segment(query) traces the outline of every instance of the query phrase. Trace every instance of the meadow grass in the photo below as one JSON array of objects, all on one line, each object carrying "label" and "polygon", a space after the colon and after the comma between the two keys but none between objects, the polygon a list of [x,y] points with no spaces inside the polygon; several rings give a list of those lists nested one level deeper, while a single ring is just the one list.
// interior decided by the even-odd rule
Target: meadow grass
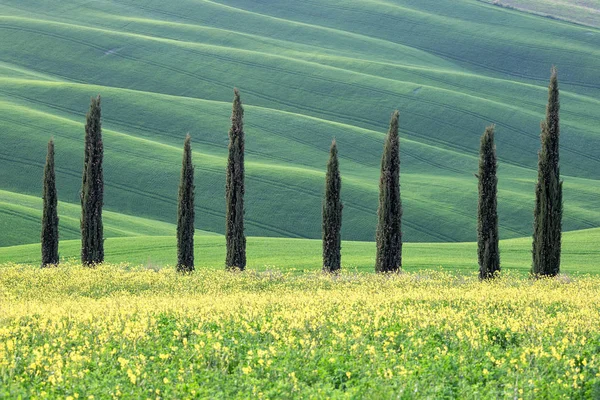
[{"label": "meadow grass", "polygon": [[280,271],[232,273],[204,269],[190,275],[177,275],[173,269],[126,268],[121,265],[105,265],[91,269],[72,264],[41,270],[12,264],[0,266],[0,396],[8,398],[287,398],[526,398],[594,398],[600,396],[600,313],[600,278],[587,276],[532,280],[506,273],[493,283],[480,283],[475,276],[428,271],[387,276],[345,272],[334,277],[316,273],[292,274]]},{"label": "meadow grass", "polygon": [[[297,273],[320,270],[322,266],[322,244],[320,240],[278,238],[248,237],[248,269],[258,271],[278,270]],[[476,243],[405,243],[403,247],[403,270],[414,272],[427,269],[473,274],[478,270]],[[172,268],[176,262],[176,244],[175,235],[167,237],[128,237],[108,238],[105,243],[105,260],[110,263],[123,263],[132,266],[145,266],[152,269]],[[600,229],[564,232],[562,251],[562,271],[570,275],[579,274],[600,274],[600,250],[597,245],[600,240]],[[199,234],[195,238],[195,265],[199,271],[224,269],[225,251],[225,240],[223,236]],[[529,272],[531,264],[531,238],[520,238],[500,241],[502,268],[524,276]],[[342,269],[353,272],[374,272],[375,254],[375,243],[344,241],[342,245]],[[34,268],[39,266],[41,260],[39,244],[0,248],[0,263],[12,263],[27,264]],[[81,248],[80,240],[60,241],[59,252],[63,260],[78,260]]]}]

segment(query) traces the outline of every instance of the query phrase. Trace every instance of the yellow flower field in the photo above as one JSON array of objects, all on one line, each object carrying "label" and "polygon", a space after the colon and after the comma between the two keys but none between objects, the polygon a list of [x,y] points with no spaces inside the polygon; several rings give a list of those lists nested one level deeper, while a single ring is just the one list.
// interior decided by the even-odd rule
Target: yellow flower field
[{"label": "yellow flower field", "polygon": [[585,276],[536,281],[507,275],[492,283],[480,283],[476,277],[436,272],[424,272],[388,276],[343,273],[335,278],[316,273],[294,275],[277,272],[235,274],[217,271],[201,271],[182,277],[171,269],[153,270],[123,266],[102,266],[91,270],[71,264],[48,270],[6,264],[0,268],[0,397],[87,399],[122,398],[324,398],[600,398],[600,278]]}]

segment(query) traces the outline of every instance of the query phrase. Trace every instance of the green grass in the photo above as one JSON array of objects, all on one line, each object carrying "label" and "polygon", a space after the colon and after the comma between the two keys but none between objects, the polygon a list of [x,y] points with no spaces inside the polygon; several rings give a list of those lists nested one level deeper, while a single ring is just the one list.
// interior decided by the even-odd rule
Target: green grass
[{"label": "green grass", "polygon": [[[247,250],[248,260],[247,269],[263,271],[267,270],[304,271],[319,270],[322,265],[322,244],[319,240],[249,237]],[[476,243],[406,243],[403,248],[403,270],[416,271],[427,269],[438,269],[471,273],[478,270]],[[174,235],[169,237],[149,236],[107,239],[105,245],[106,263],[123,263],[155,269],[173,266],[176,261],[176,240]],[[563,240],[561,271],[568,274],[600,274],[600,229],[565,232]],[[223,236],[199,235],[195,239],[195,261],[198,271],[224,268],[225,252],[225,241]],[[503,240],[500,244],[502,268],[524,274],[529,273],[531,262],[531,238]],[[342,262],[344,270],[367,272],[373,271],[375,259],[375,244],[371,242],[342,242]],[[0,248],[0,263],[13,262],[38,266],[41,261],[39,244]],[[79,239],[60,242],[60,254],[62,259],[78,259],[81,245]]]},{"label": "green grass", "polygon": [[[477,186],[475,178],[479,138],[488,123],[498,124],[500,231],[503,239],[530,236],[539,127],[544,112],[550,65],[558,64],[562,93],[561,171],[565,180],[565,230],[600,227],[600,212],[595,205],[600,192],[599,169],[600,46],[595,38],[599,31],[468,0],[435,2],[366,0],[306,2],[221,1],[135,2],[92,2],[69,0],[56,5],[32,0],[11,0],[0,3],[0,162],[0,190],[39,198],[46,141],[55,136],[58,190],[66,222],[63,239],[75,238],[67,227],[76,228],[77,208],[81,181],[84,117],[91,95],[103,94],[106,192],[105,209],[128,220],[131,215],[151,224],[121,226],[107,222],[108,236],[167,235],[165,231],[174,221],[182,145],[186,131],[192,134],[197,176],[197,229],[223,234],[226,147],[233,86],[239,86],[246,107],[247,157],[247,235],[260,237],[319,238],[324,171],[330,140],[336,136],[340,150],[344,208],[343,238],[354,241],[374,240],[380,155],[391,110],[400,108],[404,239],[409,242],[474,242]],[[17,211],[28,216],[18,228],[0,231],[0,247],[37,242],[39,206]],[[5,214],[18,212],[6,201],[0,205]]]}]

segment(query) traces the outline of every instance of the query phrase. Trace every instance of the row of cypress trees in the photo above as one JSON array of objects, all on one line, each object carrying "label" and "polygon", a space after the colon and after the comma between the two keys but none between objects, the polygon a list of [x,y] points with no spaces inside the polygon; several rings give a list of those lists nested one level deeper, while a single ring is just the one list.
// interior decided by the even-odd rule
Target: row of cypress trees
[{"label": "row of cypress trees", "polygon": [[[562,209],[562,184],[559,171],[559,112],[560,108],[557,69],[552,67],[545,121],[541,122],[541,149],[538,154],[538,180],[536,186],[536,199],[534,212],[533,259],[531,274],[535,276],[556,276],[560,271]],[[400,166],[398,128],[398,110],[392,116],[383,151],[379,189],[378,223],[376,233],[377,251],[375,268],[377,272],[394,272],[400,270],[402,263],[402,232],[401,227],[402,209],[399,180]],[[487,126],[481,138],[478,179],[478,251],[479,277],[483,280],[491,279],[500,273],[500,262],[497,202],[497,159],[495,141],[495,126]],[[337,148],[335,140],[332,145],[327,169],[325,199],[323,205],[323,269],[328,272],[335,272],[340,269],[341,253],[341,241],[340,237],[342,206],[339,198],[341,182],[337,159]]]},{"label": "row of cypress trees", "polygon": [[[104,262],[104,244],[102,215],[104,183],[102,162],[104,150],[102,138],[101,119],[101,99],[99,95],[91,100],[90,108],[86,116],[84,147],[84,163],[80,196],[82,214],[81,214],[80,224],[82,245],[81,250],[81,261],[83,265],[90,266]],[[42,268],[59,264],[58,244],[59,240],[57,203],[58,199],[55,180],[54,141],[50,138],[44,171],[43,188],[43,208],[41,238]]]},{"label": "row of cypress trees", "polygon": [[[101,116],[101,96],[91,99],[90,108],[86,116],[84,163],[80,196],[82,213],[80,222],[82,246],[81,251],[81,261],[83,265],[93,266],[104,262],[104,245],[102,215],[104,183],[102,163],[104,150],[102,139]],[[244,148],[243,109],[238,90],[235,89],[232,116],[232,124],[229,134],[229,154],[227,170],[226,195],[227,204],[226,221],[227,255],[226,264],[228,269],[246,269],[246,239],[244,233]],[[194,167],[192,161],[191,136],[188,134],[185,139],[178,199],[177,230],[177,271],[182,272],[190,272],[194,270]],[[42,267],[56,266],[59,262],[58,244],[59,240],[57,202],[54,155],[54,141],[50,138],[44,171],[43,188],[43,208],[41,238]]]},{"label": "row of cypress trees", "polygon": [[[399,111],[393,111],[382,154],[379,188],[378,222],[376,232],[376,243],[377,247],[375,271],[387,273],[400,271],[402,262],[402,234],[401,227],[402,209],[399,180],[400,174],[399,139]],[[327,164],[325,191],[322,214],[323,222],[323,271],[331,273],[339,272],[341,266],[341,233],[343,205],[340,198],[341,188],[341,178],[339,169],[337,145],[334,138],[331,146],[329,160]]]},{"label": "row of cypress trees", "polygon": [[[534,214],[533,259],[532,274],[538,276],[555,276],[560,270],[562,203],[562,183],[559,172],[559,96],[557,72],[553,67],[549,88],[549,96],[545,120],[541,125],[541,149],[538,155],[538,176]],[[383,150],[379,188],[378,222],[376,233],[377,250],[375,268],[376,272],[398,272],[402,265],[402,205],[400,193],[399,111],[392,114]],[[93,98],[86,118],[84,163],[81,196],[82,215],[81,220],[82,249],[81,260],[84,265],[92,266],[104,261],[102,216],[103,194],[103,145],[102,140],[100,96]],[[246,265],[246,238],[244,232],[244,197],[245,189],[243,109],[238,89],[234,89],[226,175],[226,269],[244,270]],[[494,139],[495,131],[494,125],[487,127],[481,138],[478,179],[478,253],[479,275],[481,279],[491,279],[499,273],[500,265],[497,202],[497,159]],[[341,269],[341,233],[343,205],[341,201],[341,176],[339,168],[337,143],[333,139],[327,169],[322,214],[323,271],[333,273]],[[194,168],[192,160],[191,138],[189,134],[185,138],[178,201],[177,230],[177,270],[181,272],[194,271]],[[58,220],[54,165],[54,142],[50,139],[44,174],[42,232],[42,266],[58,265]]]},{"label": "row of cypress trees", "polygon": [[[246,238],[244,232],[244,196],[245,192],[244,171],[244,143],[243,116],[244,112],[238,90],[234,88],[234,99],[232,108],[231,127],[229,131],[228,162],[226,172],[226,259],[225,263],[227,269],[236,270],[244,270],[246,265]],[[191,138],[189,134],[185,138],[180,183],[179,187],[177,233],[177,251],[178,257],[177,268],[178,272],[192,272],[194,268],[194,169],[192,161]]]},{"label": "row of cypress trees", "polygon": [[[557,70],[553,66],[548,91],[548,100],[545,120],[541,122],[541,148],[538,154],[538,177],[535,192],[536,196],[535,201],[533,230],[532,261],[531,275],[536,276],[554,276],[560,273],[560,264],[563,204],[562,195],[562,183],[560,179],[559,156],[560,123],[559,118],[560,103]],[[478,177],[479,181],[478,225],[478,247],[479,275],[481,279],[490,279],[500,272],[500,263],[497,204],[497,159],[494,141],[494,126],[488,126],[481,139]]]}]

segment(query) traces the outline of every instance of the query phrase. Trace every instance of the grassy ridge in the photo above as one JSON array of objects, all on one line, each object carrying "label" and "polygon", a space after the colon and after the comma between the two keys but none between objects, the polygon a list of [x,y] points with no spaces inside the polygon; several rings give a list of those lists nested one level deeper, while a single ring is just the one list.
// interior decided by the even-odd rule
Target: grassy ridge
[{"label": "grassy ridge", "polygon": [[[311,2],[180,1],[173,5],[160,2],[89,3],[73,0],[50,5],[14,0],[0,4],[0,31],[6,39],[0,43],[0,132],[4,145],[0,152],[0,189],[39,197],[45,144],[50,135],[56,136],[59,194],[64,202],[78,205],[84,116],[90,95],[103,94],[106,159],[106,208],[112,212],[172,223],[184,133],[192,133],[198,175],[197,228],[222,233],[225,153],[232,86],[239,85],[246,107],[248,179],[248,235],[312,238],[320,237],[320,207],[328,143],[336,136],[340,147],[344,207],[344,238],[367,241],[374,237],[378,173],[383,137],[391,109],[401,109],[402,184],[407,242],[473,241],[475,236],[476,182],[474,178],[479,137],[487,123],[497,122],[500,166],[500,215],[502,238],[521,237],[530,234],[539,125],[546,99],[545,86],[550,64],[560,65],[563,106],[562,172],[565,176],[565,229],[574,230],[600,226],[600,211],[590,206],[600,191],[599,172],[598,62],[600,49],[579,27],[520,14],[473,2],[385,2],[370,0]],[[31,243],[31,235],[5,231],[0,236],[0,245]]]},{"label": "grassy ridge", "polygon": [[[322,243],[318,240],[249,237],[248,242],[248,269],[253,270],[320,270],[321,262]],[[405,271],[416,271],[426,269],[439,269],[474,273],[478,270],[476,247],[476,243],[407,243],[403,250],[403,262]],[[127,263],[134,266],[141,265],[158,270],[167,265],[173,265],[176,261],[176,246],[175,235],[167,237],[153,236],[144,237],[110,238],[105,241],[106,261],[112,263]],[[565,233],[563,238],[562,271],[568,274],[581,273],[600,274],[600,251],[596,245],[600,240],[600,229],[593,229]],[[195,238],[195,261],[197,270],[218,269],[223,268],[225,257],[225,241],[223,237],[202,235]],[[525,274],[530,270],[531,260],[531,238],[522,238],[500,241],[501,259],[503,269]],[[373,271],[375,258],[375,244],[371,242],[342,242],[342,262],[344,270],[369,272]],[[0,248],[0,263],[11,262],[38,265],[40,261],[40,250],[38,244]],[[63,259],[77,259],[80,251],[80,240],[72,240],[60,242],[60,254]]]}]

